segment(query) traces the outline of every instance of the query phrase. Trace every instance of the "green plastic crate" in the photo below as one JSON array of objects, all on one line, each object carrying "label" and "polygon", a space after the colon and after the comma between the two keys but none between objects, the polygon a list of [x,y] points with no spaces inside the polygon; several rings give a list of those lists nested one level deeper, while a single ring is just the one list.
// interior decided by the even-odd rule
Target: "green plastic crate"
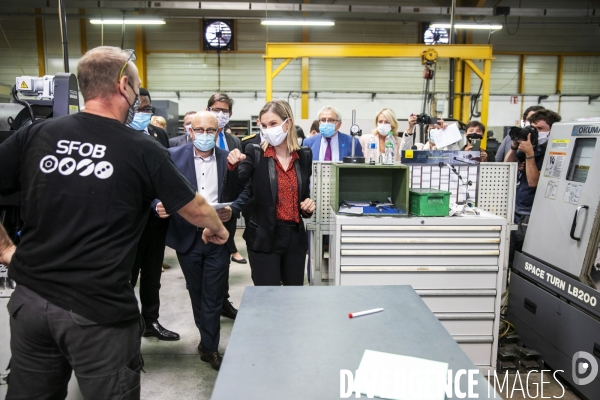
[{"label": "green plastic crate", "polygon": [[409,189],[409,207],[410,213],[419,216],[449,216],[449,206],[450,192],[435,189],[425,188],[418,189]]}]

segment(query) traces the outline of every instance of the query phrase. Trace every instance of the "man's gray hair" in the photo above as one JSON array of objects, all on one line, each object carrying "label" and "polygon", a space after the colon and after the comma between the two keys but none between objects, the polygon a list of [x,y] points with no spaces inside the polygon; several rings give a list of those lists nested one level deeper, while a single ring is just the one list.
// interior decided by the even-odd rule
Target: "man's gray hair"
[{"label": "man's gray hair", "polygon": [[342,119],[342,115],[340,111],[336,108],[328,105],[329,106],[324,106],[324,107],[320,109],[317,119],[320,119],[320,117],[322,113],[327,111],[331,111],[336,114],[337,117],[336,118],[341,121]]}]

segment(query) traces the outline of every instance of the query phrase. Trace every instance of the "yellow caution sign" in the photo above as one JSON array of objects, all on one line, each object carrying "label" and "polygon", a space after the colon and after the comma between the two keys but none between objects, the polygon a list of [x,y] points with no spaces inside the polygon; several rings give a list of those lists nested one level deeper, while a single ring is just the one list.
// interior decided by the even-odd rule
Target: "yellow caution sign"
[{"label": "yellow caution sign", "polygon": [[20,88],[23,89],[29,89],[29,88],[26,82],[24,81],[22,81],[20,85]]},{"label": "yellow caution sign", "polygon": [[405,158],[413,158],[413,150],[405,150]]}]

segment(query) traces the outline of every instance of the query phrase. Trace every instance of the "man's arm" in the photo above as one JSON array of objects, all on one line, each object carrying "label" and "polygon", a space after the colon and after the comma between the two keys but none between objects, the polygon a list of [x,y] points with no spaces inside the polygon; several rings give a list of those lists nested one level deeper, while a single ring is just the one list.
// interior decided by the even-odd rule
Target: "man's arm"
[{"label": "man's arm", "polygon": [[205,242],[209,241],[216,244],[224,244],[230,235],[220,220],[214,209],[201,197],[197,192],[195,198],[187,204],[181,208],[178,212],[182,217],[192,224],[196,226],[205,228],[205,232],[203,235],[203,239]]},{"label": "man's arm", "polygon": [[0,264],[9,265],[16,248],[1,223],[0,226]]},{"label": "man's arm", "polygon": [[519,144],[517,142],[513,141],[512,141],[511,145],[508,150],[504,158],[504,162],[518,162],[516,155],[518,148]]},{"label": "man's arm", "polygon": [[[535,150],[531,143],[530,138],[531,134],[528,134],[527,140],[521,140],[520,144],[518,145],[518,149],[523,152],[526,156],[525,167],[525,172],[527,180],[529,187],[537,187],[540,175],[540,171],[538,168],[535,157]],[[514,145],[511,147],[511,151],[513,151],[512,149]]]}]

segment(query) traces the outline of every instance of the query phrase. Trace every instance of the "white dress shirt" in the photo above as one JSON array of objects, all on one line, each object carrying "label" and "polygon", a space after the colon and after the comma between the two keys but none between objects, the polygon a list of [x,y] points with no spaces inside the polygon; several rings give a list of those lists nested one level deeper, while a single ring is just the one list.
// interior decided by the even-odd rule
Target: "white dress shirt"
[{"label": "white dress shirt", "polygon": [[[339,148],[338,133],[330,138],[331,152],[331,161],[340,161],[339,152]],[[327,149],[328,143],[327,139],[323,136],[322,136],[320,149],[319,154],[319,161],[324,161],[326,149]]]},{"label": "white dress shirt", "polygon": [[209,203],[218,203],[218,176],[217,165],[214,148],[212,154],[206,158],[199,157],[194,151],[194,161],[197,183],[199,194]]}]

